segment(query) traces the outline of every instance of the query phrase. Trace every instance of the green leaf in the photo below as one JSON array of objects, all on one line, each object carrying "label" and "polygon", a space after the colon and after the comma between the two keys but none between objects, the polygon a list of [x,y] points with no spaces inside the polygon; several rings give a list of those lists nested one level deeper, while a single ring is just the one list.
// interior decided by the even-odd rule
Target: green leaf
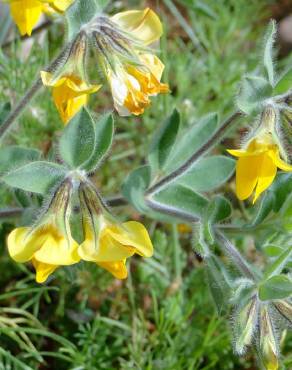
[{"label": "green leaf", "polygon": [[259,204],[253,220],[251,224],[251,228],[262,223],[273,210],[275,200],[275,196],[272,191],[267,191],[263,196]]},{"label": "green leaf", "polygon": [[60,154],[62,158],[67,165],[72,168],[78,168],[87,161],[91,156],[93,152],[95,143],[95,138],[94,123],[92,118],[88,111],[84,108],[79,112],[77,113],[65,128],[62,135],[60,140],[59,147]]},{"label": "green leaf", "polygon": [[285,202],[283,207],[281,209],[281,213],[280,213],[282,220],[284,229],[288,231],[292,231],[292,193],[291,193],[288,198]]},{"label": "green leaf", "polygon": [[160,203],[164,204],[169,207],[185,212],[192,216],[200,218],[202,217],[208,204],[208,200],[199,194],[195,192],[191,189],[179,184],[172,184],[154,195],[154,199]]},{"label": "green leaf", "polygon": [[274,77],[273,56],[273,48],[276,32],[276,25],[275,21],[272,20],[269,25],[268,28],[266,36],[264,52],[264,65],[268,80],[271,85],[274,86]]},{"label": "green leaf", "polygon": [[145,205],[144,194],[146,190],[149,186],[151,179],[151,170],[150,166],[146,165],[138,168],[129,174],[122,186],[122,193],[125,198],[139,211],[143,213],[149,208]]},{"label": "green leaf", "polygon": [[47,195],[54,186],[65,178],[66,174],[65,169],[61,166],[57,164],[48,162],[40,161],[32,162],[19,168],[15,169],[4,175],[1,179],[6,185],[26,191]]},{"label": "green leaf", "polygon": [[167,162],[164,167],[165,172],[170,172],[176,169],[180,166],[187,160],[201,147],[205,144],[211,135],[215,132],[218,127],[219,120],[217,113],[211,113],[204,117],[196,124],[187,130],[177,139],[173,149],[170,154]]},{"label": "green leaf", "polygon": [[221,156],[213,156],[204,158],[199,161],[193,165],[191,169],[185,175],[181,177],[177,180],[180,184],[184,185],[196,191],[202,191],[207,192],[213,190],[217,188],[226,182],[232,175],[234,171],[236,162],[232,159],[227,157]]},{"label": "green leaf", "polygon": [[17,146],[7,146],[9,147],[0,148],[0,175],[14,168],[17,168],[24,164],[28,162],[35,161],[39,159],[41,155],[40,151]]},{"label": "green leaf", "polygon": [[277,275],[268,279],[259,285],[259,296],[260,300],[264,301],[271,300],[276,300],[291,297],[292,293],[292,282],[290,278],[288,276],[284,275]]},{"label": "green leaf", "polygon": [[230,293],[231,281],[225,266],[218,257],[214,255],[211,255],[205,259],[207,276],[208,285],[213,299],[217,309],[218,313],[222,313],[226,311],[226,309]]},{"label": "green leaf", "polygon": [[1,127],[1,123],[4,122],[4,121],[7,117],[11,110],[11,104],[9,102],[5,102],[7,103],[0,104],[0,125]]},{"label": "green leaf", "polygon": [[68,36],[69,40],[72,40],[76,34],[80,31],[81,27],[91,21],[97,14],[102,12],[102,11],[109,1],[107,0],[75,0],[66,13],[66,17],[68,26]]},{"label": "green leaf", "polygon": [[180,116],[177,110],[174,109],[173,113],[169,116],[158,130],[153,134],[153,138],[149,151],[148,160],[154,173],[164,168],[164,166],[167,161],[168,157],[175,142],[178,133],[180,122]]},{"label": "green leaf", "polygon": [[278,246],[273,244],[268,244],[263,247],[265,254],[269,257],[278,257],[284,250],[282,246]]},{"label": "green leaf", "polygon": [[95,136],[93,153],[86,163],[81,167],[89,172],[93,172],[104,158],[108,152],[111,147],[113,139],[114,131],[114,122],[112,114],[106,114],[100,119],[95,123]]},{"label": "green leaf", "polygon": [[285,72],[280,78],[276,84],[273,91],[273,95],[279,95],[284,94],[290,90],[291,88],[292,90],[292,68],[291,68]]},{"label": "green leaf", "polygon": [[272,87],[269,82],[265,79],[257,76],[248,75],[243,78],[241,88],[239,94],[237,98],[237,104],[239,109],[243,112],[250,115],[259,113],[262,108],[263,102],[267,99],[272,96],[272,91],[273,91]]},{"label": "green leaf", "polygon": [[289,246],[284,252],[280,254],[280,255],[266,270],[264,274],[265,279],[267,279],[275,275],[280,274],[287,264],[291,258],[292,254],[292,246]]},{"label": "green leaf", "polygon": [[206,217],[209,221],[210,222],[214,224],[215,223],[222,221],[226,219],[231,216],[232,210],[231,202],[221,195],[216,195],[209,203],[207,210]]},{"label": "green leaf", "polygon": [[274,207],[273,205],[274,212],[278,212],[282,207],[285,203],[286,200],[291,193],[292,191],[292,173],[282,173],[277,176],[277,177],[270,188],[269,191],[273,192],[275,196]]}]

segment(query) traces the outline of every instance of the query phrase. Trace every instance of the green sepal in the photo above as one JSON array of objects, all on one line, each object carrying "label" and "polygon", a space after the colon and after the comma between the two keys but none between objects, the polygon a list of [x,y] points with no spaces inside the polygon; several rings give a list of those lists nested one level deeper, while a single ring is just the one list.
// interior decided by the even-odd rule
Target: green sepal
[{"label": "green sepal", "polygon": [[32,162],[11,171],[1,177],[1,181],[5,183],[6,185],[26,191],[40,194],[47,195],[53,187],[64,179],[66,175],[65,169],[61,166],[57,164],[49,162],[41,161]]},{"label": "green sepal", "polygon": [[174,145],[176,140],[180,124],[180,116],[178,111],[175,108],[172,113],[158,129],[153,135],[153,138],[149,149],[148,160],[152,170],[152,173],[156,173],[158,171],[163,169],[165,164]]},{"label": "green sepal", "polygon": [[131,172],[126,179],[122,186],[122,193],[125,198],[139,211],[143,213],[147,212],[148,208],[145,203],[144,194],[146,190],[149,186],[151,179],[151,169],[149,165],[145,165],[138,168]]},{"label": "green sepal", "polygon": [[94,122],[94,144],[93,151],[87,162],[82,165],[82,169],[84,169],[89,172],[94,172],[98,166],[102,161],[107,154],[111,147],[113,141],[114,131],[114,120],[112,114],[106,114]]},{"label": "green sepal", "polygon": [[68,37],[69,41],[73,39],[76,34],[80,31],[82,27],[92,20],[95,16],[102,12],[105,7],[109,2],[108,0],[75,0],[66,13],[66,17],[68,28]]},{"label": "green sepal", "polygon": [[190,188],[195,191],[203,192],[207,192],[215,189],[219,187],[227,181],[233,175],[235,167],[236,162],[232,159],[224,156],[209,156],[211,157],[204,158],[195,163],[187,173],[179,178],[177,182]]},{"label": "green sepal", "polygon": [[219,123],[219,118],[217,113],[211,113],[201,118],[199,122],[193,125],[185,131],[178,137],[165,165],[164,170],[167,173],[171,172],[179,167],[186,161],[206,143],[212,134],[217,130]]},{"label": "green sepal", "polygon": [[246,75],[242,81],[241,88],[239,94],[237,98],[237,105],[240,110],[245,113],[249,115],[256,115],[262,110],[263,104],[265,100],[271,97],[273,92],[273,89],[270,83],[264,78],[258,76],[250,75]]},{"label": "green sepal", "polygon": [[265,301],[282,299],[287,298],[292,296],[292,281],[288,276],[284,275],[275,275],[261,283],[259,286],[259,296],[260,300]]},{"label": "green sepal", "polygon": [[10,146],[6,147],[0,148],[0,175],[14,168],[17,168],[24,164],[32,161],[36,161],[40,159],[41,155],[40,151],[34,149],[30,149],[18,146]]}]

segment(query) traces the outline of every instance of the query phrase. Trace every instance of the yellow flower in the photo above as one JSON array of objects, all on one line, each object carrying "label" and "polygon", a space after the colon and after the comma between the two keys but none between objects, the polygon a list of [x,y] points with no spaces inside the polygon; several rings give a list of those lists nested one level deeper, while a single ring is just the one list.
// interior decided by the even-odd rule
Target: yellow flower
[{"label": "yellow flower", "polygon": [[81,108],[87,104],[89,97],[89,95],[99,90],[102,85],[92,85],[87,83],[80,78],[72,74],[64,75],[56,79],[54,79],[52,74],[44,71],[41,72],[41,77],[44,85],[48,86],[53,88],[53,98],[56,106],[58,110],[63,122],[66,124]]},{"label": "yellow flower", "polygon": [[100,215],[94,227],[88,219],[84,220],[84,229],[85,239],[78,249],[79,256],[84,260],[94,262],[101,267],[109,271],[114,276],[119,279],[125,279],[127,276],[126,259],[136,254],[145,257],[151,257],[153,253],[153,247],[146,228],[140,223],[133,221],[123,223],[119,225],[109,222],[104,216]]},{"label": "yellow flower", "polygon": [[130,65],[126,68],[117,68],[115,72],[109,71],[108,76],[114,101],[115,108],[121,116],[127,116],[130,114],[139,115],[143,113],[146,107],[147,107],[151,104],[149,96],[154,96],[160,93],[165,93],[169,92],[168,84],[159,83],[163,72],[164,66],[157,56],[150,54],[144,54],[139,57],[142,67],[135,67]]},{"label": "yellow flower", "polygon": [[21,35],[31,35],[32,31],[34,27],[38,22],[42,13],[53,9],[53,10],[61,13],[65,11],[70,4],[71,4],[73,0],[63,0],[65,1],[57,0],[8,0],[10,3],[11,14],[20,31]]},{"label": "yellow flower", "polygon": [[[161,36],[163,31],[158,15],[148,8],[142,11],[128,11],[117,14],[109,19],[121,34],[115,41],[119,47],[115,46],[111,52],[109,57],[105,58],[104,63],[105,73],[109,81],[115,107],[120,115],[125,116],[132,114],[139,115],[143,113],[145,109],[151,103],[149,97],[162,93],[169,92],[168,85],[160,82],[164,68],[164,65],[156,55],[149,53],[148,45],[158,40]],[[125,56],[120,50],[119,54],[116,49],[121,50],[125,49]],[[104,44],[111,44],[112,40]],[[112,59],[112,64],[107,61]]]},{"label": "yellow flower", "polygon": [[9,254],[16,262],[23,263],[31,261],[35,268],[36,272],[36,280],[39,284],[45,282],[49,275],[55,271],[59,266],[71,265],[81,261],[77,251],[79,245],[75,242],[70,233],[66,235],[59,230],[53,222],[34,229],[27,227],[15,228],[9,235],[7,241]]},{"label": "yellow flower", "polygon": [[255,189],[253,204],[257,200],[261,193],[265,191],[272,183],[277,173],[277,167],[288,172],[292,171],[292,166],[284,162],[280,157],[278,145],[273,140],[271,134],[263,134],[265,135],[260,135],[251,140],[246,149],[242,150],[228,150],[229,153],[234,156],[239,158],[236,165],[236,191],[237,197],[241,200],[247,199],[253,192]]}]

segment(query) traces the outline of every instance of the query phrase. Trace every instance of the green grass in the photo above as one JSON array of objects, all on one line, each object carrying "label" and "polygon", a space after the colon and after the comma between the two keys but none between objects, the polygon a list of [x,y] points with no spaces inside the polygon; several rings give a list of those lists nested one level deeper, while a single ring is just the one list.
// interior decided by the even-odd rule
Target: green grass
[{"label": "green grass", "polygon": [[[155,256],[148,260],[133,258],[129,264],[130,276],[126,282],[115,281],[109,274],[91,264],[82,264],[78,267],[59,269],[46,287],[37,285],[30,267],[16,264],[9,259],[5,245],[5,236],[20,220],[5,220],[0,227],[1,267],[0,322],[0,369],[57,369],[85,370],[104,369],[138,370],[257,369],[255,359],[251,354],[242,359],[233,356],[231,336],[227,321],[231,313],[218,317],[208,290],[203,263],[196,257],[192,249],[190,232],[178,234],[176,226],[164,225],[145,219],[155,247]],[[171,88],[173,94],[152,99],[154,103],[141,118],[116,119],[116,136],[111,155],[94,178],[105,196],[117,194],[127,173],[143,162],[150,135],[175,105],[182,113],[185,125],[191,125],[202,115],[217,110],[222,116],[232,112],[239,82],[243,74],[255,68],[261,51],[261,38],[266,25],[264,19],[269,13],[270,1],[222,0],[191,1],[181,0],[174,9],[171,1],[150,2],[160,4],[158,8],[166,27],[161,46],[161,57],[166,63],[165,78]],[[0,102],[11,101],[14,105],[30,85],[40,69],[44,67],[61,46],[62,26],[51,27],[39,45],[36,41],[32,47],[26,62],[19,57],[23,45],[18,40],[6,49],[0,60]],[[6,137],[6,143],[39,148],[46,156],[55,151],[57,138],[63,128],[48,91],[44,91],[36,98],[19,121],[17,127]],[[98,114],[112,108],[112,104],[106,93],[100,92],[91,99],[91,106]],[[17,199],[5,188],[0,188],[0,206],[18,206]],[[287,370],[292,363],[291,355],[292,343],[290,339],[284,350]],[[138,217],[136,211],[129,207],[116,212],[129,219]],[[125,8],[144,6],[140,1],[123,2]],[[289,63],[289,58],[281,62],[283,69]],[[199,10],[194,4],[204,4]]]}]

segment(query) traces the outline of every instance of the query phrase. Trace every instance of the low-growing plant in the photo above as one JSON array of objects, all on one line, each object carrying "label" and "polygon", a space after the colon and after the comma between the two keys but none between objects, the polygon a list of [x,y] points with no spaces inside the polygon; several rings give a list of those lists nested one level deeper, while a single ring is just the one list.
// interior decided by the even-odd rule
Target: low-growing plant
[{"label": "low-growing plant", "polygon": [[[126,11],[109,17],[104,10],[107,2],[101,0],[73,1],[36,1],[35,9],[21,15],[17,7],[21,1],[10,2],[12,15],[22,34],[30,34],[41,12],[65,13],[68,29],[67,41],[60,54],[41,71],[38,78],[15,106],[3,103],[0,114],[0,137],[2,142],[21,114],[44,85],[51,90],[54,103],[65,126],[60,136],[46,157],[37,149],[6,145],[0,148],[0,171],[2,186],[15,196],[23,208],[2,211],[2,215],[17,213],[22,215],[21,223],[7,235],[7,245],[10,257],[18,263],[32,262],[38,283],[49,282],[61,266],[68,275],[94,268],[105,269],[118,279],[126,279],[128,275],[127,260],[135,254],[148,258],[153,255],[153,245],[146,227],[138,221],[125,221],[124,207],[133,206],[139,220],[143,215],[159,224],[171,224],[174,244],[175,278],[180,284],[182,255],[177,247],[177,225],[191,231],[188,241],[192,244],[194,255],[203,260],[207,282],[219,316],[209,324],[209,339],[220,323],[219,315],[229,314],[233,337],[234,352],[241,356],[251,350],[256,354],[259,366],[269,370],[279,369],[281,359],[281,344],[292,321],[292,288],[291,273],[292,251],[291,235],[292,227],[292,166],[289,162],[291,152],[292,72],[290,67],[283,73],[277,72],[274,54],[276,23],[271,20],[265,36],[262,56],[254,73],[245,74],[242,79],[233,114],[223,119],[215,112],[209,112],[187,128],[181,126],[181,113],[176,109],[166,112],[164,122],[158,122],[145,156],[138,167],[123,175],[124,179],[119,196],[104,197],[98,178],[100,170],[111,157],[111,148],[115,140],[115,123],[120,116],[141,115],[155,101],[157,94],[171,94],[171,86],[162,82],[164,65],[151,46],[162,37],[162,25],[157,14],[151,9]],[[81,353],[76,353],[76,345],[56,335],[51,339],[62,344],[63,351],[56,355],[71,364],[83,366],[84,359],[90,363],[89,368],[108,366],[105,350],[107,336],[95,347],[88,349],[88,338],[94,343],[97,328],[103,324],[116,325],[110,318],[98,316],[90,324],[80,323],[77,337]],[[0,312],[0,330],[41,362],[43,354],[38,351],[29,336],[51,336],[41,324],[23,309],[2,308]],[[168,326],[170,332],[176,333],[175,309],[183,309],[179,319],[188,321],[190,317],[181,300],[170,300],[168,314],[165,307],[154,309],[154,325]],[[112,111],[95,114],[88,107],[89,96],[99,93],[108,84],[116,114]],[[143,363],[143,350],[148,350],[132,342],[135,363],[120,362],[124,368],[175,368],[169,355],[164,365]],[[234,147],[218,154],[220,143],[243,122],[248,127],[239,147]],[[39,311],[39,299],[53,287],[45,285],[31,291],[32,297],[24,309],[34,306]],[[13,363],[20,368],[27,368],[22,359],[16,359],[3,348],[0,353],[8,363]],[[144,333],[143,310],[135,308],[141,327],[136,327],[137,335]],[[193,361],[188,368],[203,368],[196,351],[192,350]],[[141,274],[147,276],[158,267],[149,258],[147,268]],[[253,241],[257,258],[246,254],[246,244]],[[162,334],[159,339],[149,334],[153,342],[171,340]],[[126,337],[129,330],[125,323],[120,325]],[[230,181],[235,171],[235,189]],[[231,184],[237,200],[227,185]],[[115,207],[120,207],[119,216],[115,213]],[[98,356],[102,359],[98,366],[96,361]],[[150,299],[155,303],[155,293]],[[227,341],[223,334],[220,340]]]}]

